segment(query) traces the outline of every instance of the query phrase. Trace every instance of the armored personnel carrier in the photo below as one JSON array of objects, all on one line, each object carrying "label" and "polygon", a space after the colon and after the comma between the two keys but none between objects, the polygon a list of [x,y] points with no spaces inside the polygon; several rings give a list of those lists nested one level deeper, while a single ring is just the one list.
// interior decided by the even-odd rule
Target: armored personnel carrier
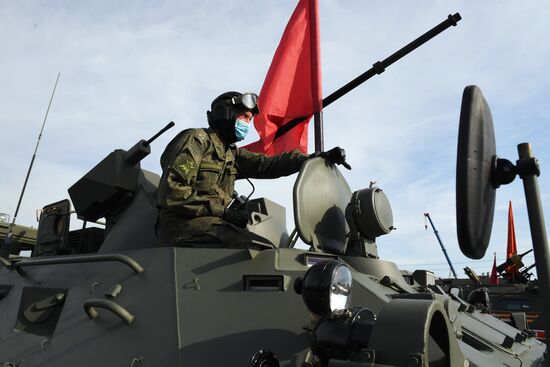
[{"label": "armored personnel carrier", "polygon": [[[141,141],[128,151],[116,149],[68,190],[77,215],[86,222],[106,218],[105,231],[92,236],[84,225],[78,241],[69,241],[68,221],[71,203],[62,200],[43,209],[36,247],[31,259],[0,259],[0,365],[7,366],[265,366],[547,366],[546,347],[528,330],[519,330],[493,317],[482,307],[473,305],[437,286],[432,273],[422,269],[404,277],[395,263],[378,258],[376,238],[390,233],[394,224],[389,200],[380,188],[373,187],[352,191],[338,168],[319,157],[306,161],[297,178],[293,189],[295,230],[289,235],[285,227],[285,209],[266,198],[247,202],[250,218],[248,229],[265,238],[250,249],[179,248],[160,243],[155,235],[157,174],[140,169],[140,162],[150,151],[150,141]],[[458,168],[470,171],[469,186],[457,195],[466,202],[472,196],[484,195],[483,208],[467,206],[464,220],[459,225],[462,251],[473,258],[486,252],[491,222],[489,217],[480,228],[477,212],[492,218],[490,176],[481,165],[496,159],[494,137],[487,104],[478,88],[468,87],[464,94],[460,128]],[[293,248],[298,236],[310,247],[309,251]],[[481,151],[478,161],[470,155]]]}]

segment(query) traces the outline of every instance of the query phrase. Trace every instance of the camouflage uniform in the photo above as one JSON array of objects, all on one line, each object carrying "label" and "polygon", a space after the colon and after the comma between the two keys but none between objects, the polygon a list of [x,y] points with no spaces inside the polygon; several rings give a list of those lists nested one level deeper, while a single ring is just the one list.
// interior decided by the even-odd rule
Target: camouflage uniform
[{"label": "camouflage uniform", "polygon": [[250,241],[256,236],[243,228],[233,225],[222,218],[225,209],[233,199],[235,178],[276,178],[289,175],[298,171],[307,156],[296,151],[272,157],[248,151],[231,145],[226,149],[225,145],[211,128],[184,130],[169,143],[161,158],[163,172],[158,191],[159,220],[157,231],[162,242],[171,245],[197,247],[218,247],[241,248],[250,247]]}]

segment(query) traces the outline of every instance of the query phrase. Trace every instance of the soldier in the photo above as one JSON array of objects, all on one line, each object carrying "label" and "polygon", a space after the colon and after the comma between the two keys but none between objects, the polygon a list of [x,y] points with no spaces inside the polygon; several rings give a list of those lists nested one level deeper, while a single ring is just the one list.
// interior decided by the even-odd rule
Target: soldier
[{"label": "soldier", "polygon": [[[258,113],[257,95],[249,93],[227,92],[214,99],[207,114],[209,129],[188,129],[180,132],[168,145],[161,157],[162,175],[158,191],[159,219],[157,225],[157,233],[163,243],[171,246],[245,248],[250,247],[253,239],[265,240],[246,230],[249,216],[245,210],[229,209],[228,206],[233,199],[235,179],[246,178],[277,178],[298,172],[302,163],[310,157],[297,151],[286,153],[271,157],[236,147],[234,143],[243,140],[249,129],[254,115]],[[321,154],[328,157],[329,153],[339,148]]]}]

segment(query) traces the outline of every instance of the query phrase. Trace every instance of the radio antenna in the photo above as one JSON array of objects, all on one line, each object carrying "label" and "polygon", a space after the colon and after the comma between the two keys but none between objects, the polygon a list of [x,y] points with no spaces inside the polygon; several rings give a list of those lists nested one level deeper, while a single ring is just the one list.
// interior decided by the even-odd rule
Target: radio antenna
[{"label": "radio antenna", "polygon": [[53,99],[58,82],[60,77],[60,73],[58,73],[47,109],[37,141],[33,155],[29,166],[16,209],[14,214],[13,219],[9,226],[6,237],[2,246],[2,250],[0,253],[8,258],[11,245],[13,235],[12,230],[15,224],[18,213],[30,175],[36,156],[37,151],[41,140],[42,135],[48,115]]}]

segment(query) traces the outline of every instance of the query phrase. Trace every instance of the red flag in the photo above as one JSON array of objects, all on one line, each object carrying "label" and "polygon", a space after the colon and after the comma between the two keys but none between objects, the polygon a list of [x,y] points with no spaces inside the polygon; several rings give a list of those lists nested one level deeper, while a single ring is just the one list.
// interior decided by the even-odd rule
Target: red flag
[{"label": "red flag", "polygon": [[494,256],[494,260],[492,270],[489,279],[489,284],[494,285],[498,285],[499,283],[499,281],[497,273],[496,254],[495,252]]},{"label": "red flag", "polygon": [[[514,255],[517,255],[517,249],[514,223],[512,207],[511,201],[509,202],[508,223],[508,231],[507,246],[506,261]],[[517,270],[515,265],[511,265],[505,269],[508,274],[514,274]]]},{"label": "red flag", "polygon": [[[243,147],[249,150],[274,155],[287,151],[298,149],[307,154],[308,143],[307,130],[309,121],[314,113],[322,111],[322,99],[318,10],[318,0],[300,0],[287,25],[275,54],[259,95],[259,102],[260,114],[255,116],[254,123],[261,140]],[[294,119],[304,120],[276,139],[277,130]]]}]

